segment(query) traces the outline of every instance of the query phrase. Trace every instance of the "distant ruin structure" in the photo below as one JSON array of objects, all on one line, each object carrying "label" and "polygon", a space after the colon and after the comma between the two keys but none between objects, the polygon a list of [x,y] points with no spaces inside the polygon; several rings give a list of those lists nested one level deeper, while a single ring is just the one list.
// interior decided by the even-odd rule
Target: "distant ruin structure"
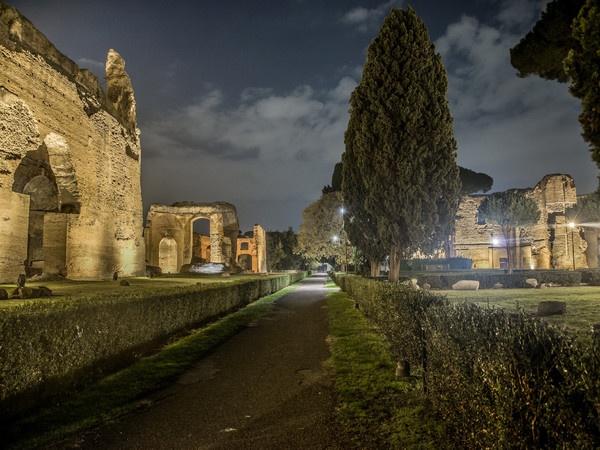
[{"label": "distant ruin structure", "polygon": [[20,274],[62,274],[75,279],[108,278],[116,272],[123,276],[142,275],[145,269],[140,171],[141,150],[133,90],[123,59],[114,49],[109,51],[106,63],[106,93],[102,88],[96,76],[86,69],[82,69],[56,49],[52,43],[15,9],[0,1],[0,282],[14,282]]},{"label": "distant ruin structure", "polygon": [[[236,265],[235,255],[237,238],[239,231],[239,225],[236,207],[226,202],[206,203],[180,202],[172,205],[152,204],[147,216],[144,234],[146,242],[146,259],[148,265],[160,267],[163,273],[179,273],[183,265],[191,264],[194,253],[194,242],[193,223],[200,219],[208,219],[210,223],[210,237],[204,241],[204,254],[196,254],[206,262],[221,263],[230,269],[234,269]],[[200,241],[196,240],[197,246]]]},{"label": "distant ruin structure", "polygon": [[[535,200],[541,213],[538,223],[534,226],[517,229],[514,235],[509,236],[509,247],[514,268],[531,269],[579,269],[597,266],[597,253],[586,252],[588,244],[583,235],[581,226],[570,227],[566,215],[567,209],[574,206],[577,201],[576,189],[573,178],[565,174],[546,175],[533,189],[520,190],[525,196]],[[506,268],[507,254],[500,225],[483,223],[478,216],[478,208],[487,195],[470,195],[462,199],[456,216],[455,233],[451,239],[450,256],[464,257],[472,260],[472,268]],[[597,249],[597,234],[593,232],[596,241],[594,249]]]},{"label": "distant ruin structure", "polygon": [[244,270],[254,273],[263,273],[267,272],[266,245],[266,231],[259,225],[254,225],[252,236],[240,236],[237,240],[237,264]]}]

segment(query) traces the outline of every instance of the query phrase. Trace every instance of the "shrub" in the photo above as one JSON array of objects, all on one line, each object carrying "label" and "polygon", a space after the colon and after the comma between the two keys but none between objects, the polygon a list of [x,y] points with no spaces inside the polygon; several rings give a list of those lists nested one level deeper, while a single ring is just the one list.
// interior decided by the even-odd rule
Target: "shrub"
[{"label": "shrub", "polygon": [[[340,278],[340,284],[359,305],[362,312],[376,323],[389,341],[397,359],[408,359],[412,366],[421,368],[430,401],[449,426],[449,435],[455,435],[458,446],[474,448],[504,447],[531,448],[563,447],[570,448],[597,448],[600,444],[600,333],[575,339],[522,312],[516,314],[494,309],[484,309],[469,303],[452,303],[443,297],[411,288],[349,276]],[[518,281],[524,274],[515,274]]]},{"label": "shrub", "polygon": [[199,326],[242,307],[259,298],[270,294],[305,277],[306,272],[221,284],[209,284],[95,296],[85,298],[36,301],[17,307],[0,310],[0,414],[9,416],[24,412],[39,405],[46,399],[85,383],[136,359],[143,353],[154,348],[170,336]]}]

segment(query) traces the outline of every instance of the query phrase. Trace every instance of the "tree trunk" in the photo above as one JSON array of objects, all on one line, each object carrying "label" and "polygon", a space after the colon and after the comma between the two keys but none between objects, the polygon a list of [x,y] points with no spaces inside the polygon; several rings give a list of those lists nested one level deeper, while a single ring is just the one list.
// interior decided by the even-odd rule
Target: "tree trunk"
[{"label": "tree trunk", "polygon": [[372,261],[374,260],[370,261],[371,271],[371,277],[378,277],[380,273],[380,269],[381,263],[380,261]]},{"label": "tree trunk", "polygon": [[392,283],[398,283],[399,279],[400,264],[400,260],[397,246],[393,245],[390,250],[390,259],[388,281]]}]

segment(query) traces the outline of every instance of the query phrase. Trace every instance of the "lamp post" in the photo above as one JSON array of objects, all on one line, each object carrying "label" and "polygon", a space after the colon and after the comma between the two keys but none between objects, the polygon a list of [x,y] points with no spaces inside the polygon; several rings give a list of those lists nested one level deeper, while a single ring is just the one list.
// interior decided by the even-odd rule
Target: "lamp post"
[{"label": "lamp post", "polygon": [[347,247],[347,237],[345,233],[344,224],[344,218],[343,216],[345,212],[345,208],[341,206],[340,211],[341,216],[342,214],[342,231],[344,234],[344,240],[345,260],[345,270],[346,276],[348,273],[348,268]]},{"label": "lamp post", "polygon": [[574,229],[575,225],[574,222],[570,222],[569,225],[569,226],[571,229],[572,251],[572,255],[573,271],[575,271],[576,270],[575,265],[574,243]]}]

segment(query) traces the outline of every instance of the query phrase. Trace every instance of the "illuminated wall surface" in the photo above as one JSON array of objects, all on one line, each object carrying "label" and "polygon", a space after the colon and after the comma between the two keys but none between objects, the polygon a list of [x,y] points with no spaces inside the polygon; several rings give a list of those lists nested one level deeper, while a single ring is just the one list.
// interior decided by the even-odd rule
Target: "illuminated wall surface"
[{"label": "illuminated wall surface", "polygon": [[[520,190],[527,196],[535,200],[541,213],[539,221],[535,226],[519,228],[509,239],[510,256],[515,268],[533,269],[573,269],[573,259],[577,269],[596,267],[597,255],[588,251],[588,242],[580,235],[580,227],[570,228],[564,212],[578,202],[574,180],[567,174],[546,175],[533,189]],[[452,241],[452,252],[454,256],[472,259],[472,268],[502,268],[501,263],[508,257],[500,225],[479,223],[478,208],[486,195],[473,195],[464,198],[460,204],[455,225],[455,234]]]},{"label": "illuminated wall surface", "polygon": [[15,281],[19,274],[58,273],[77,279],[110,277],[116,270],[122,276],[143,274],[145,268],[140,173],[141,150],[135,112],[135,102],[129,77],[125,71],[123,59],[113,49],[108,53],[106,68],[107,93],[103,91],[96,77],[60,53],[29,21],[8,5],[0,3],[0,281]]},{"label": "illuminated wall surface", "polygon": [[[204,262],[221,263],[230,268],[234,268],[236,244],[239,228],[238,216],[235,206],[225,202],[206,203],[180,202],[172,205],[152,204],[148,213],[144,233],[146,244],[146,259],[149,265],[160,267],[164,273],[178,273],[183,265],[191,264],[194,256],[201,258]],[[194,242],[193,223],[200,219],[208,219],[210,223],[210,233],[209,242],[204,242],[204,253],[194,254]]]}]

